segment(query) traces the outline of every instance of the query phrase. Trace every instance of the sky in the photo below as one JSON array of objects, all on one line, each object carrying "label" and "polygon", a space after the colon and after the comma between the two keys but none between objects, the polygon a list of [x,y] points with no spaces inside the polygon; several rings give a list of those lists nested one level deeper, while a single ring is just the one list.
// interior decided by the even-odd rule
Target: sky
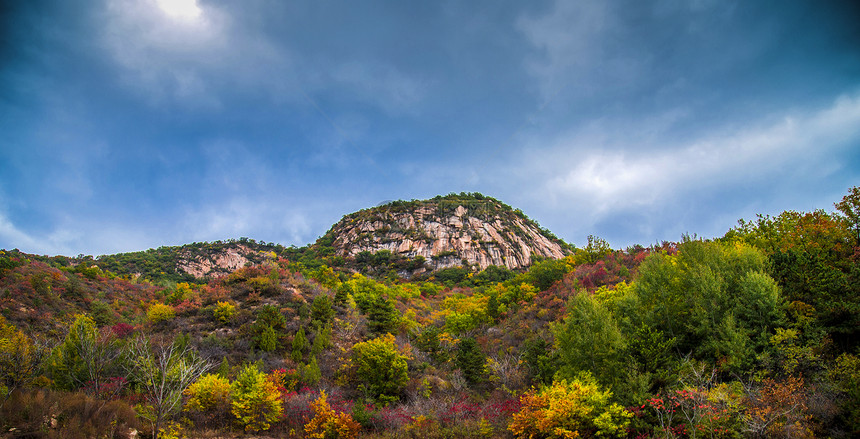
[{"label": "sky", "polygon": [[860,5],[851,1],[650,0],[510,1],[59,0],[0,1],[0,248],[50,255],[97,255],[243,237],[290,246],[311,244],[344,215],[391,200],[423,199],[455,192],[481,192],[517,208],[567,242],[583,247],[589,234],[599,236],[616,248],[680,240],[684,234],[718,238],[743,219],[790,210],[831,210],[860,177]]}]

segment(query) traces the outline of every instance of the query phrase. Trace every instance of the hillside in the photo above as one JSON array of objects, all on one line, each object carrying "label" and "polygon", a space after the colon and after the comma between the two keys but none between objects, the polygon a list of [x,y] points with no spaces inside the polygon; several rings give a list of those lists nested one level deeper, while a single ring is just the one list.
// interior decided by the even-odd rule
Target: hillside
[{"label": "hillside", "polygon": [[183,281],[192,282],[197,280],[226,275],[247,265],[255,265],[275,257],[284,251],[284,247],[273,243],[258,242],[252,239],[242,238],[233,240],[185,244],[180,246],[165,246],[144,251],[104,255],[93,258],[80,256],[70,259],[70,263],[88,262],[101,268],[126,277],[141,277],[151,280],[166,280],[176,282]]},{"label": "hillside", "polygon": [[[477,234],[489,223],[503,239],[492,242],[500,249],[520,234],[504,231],[517,223],[541,230],[514,209],[487,198],[450,196],[424,201],[398,202],[348,215],[314,245],[300,250],[246,240],[162,248],[146,252],[95,258],[48,257],[0,250],[0,438],[157,437],[220,437],[342,437],[370,439],[555,437],[555,421],[571,427],[566,436],[632,438],[707,437],[856,437],[860,427],[860,213],[860,189],[854,188],[833,213],[788,211],[743,222],[716,240],[683,238],[682,242],[614,250],[600,238],[590,237],[584,249],[566,249],[567,256],[534,258],[527,268],[452,266],[436,269],[420,255],[373,247],[391,242],[420,241],[418,223],[435,222],[448,233]],[[147,386],[153,371],[172,376],[191,372],[196,363],[199,380],[169,380],[169,395]],[[359,224],[376,227],[356,253],[338,242]],[[187,261],[198,261],[210,278],[174,283],[169,278],[201,268]],[[399,270],[428,270],[423,276],[397,277]],[[381,268],[366,275],[360,264]],[[153,416],[160,402],[173,405]]]},{"label": "hillside", "polygon": [[331,228],[328,234],[333,240],[331,245],[338,256],[361,259],[384,250],[396,257],[410,259],[422,258],[426,263],[416,271],[424,269],[435,270],[463,265],[473,266],[483,270],[490,266],[498,266],[513,270],[526,268],[532,264],[534,257],[560,259],[570,253],[571,247],[518,211],[493,198],[477,194],[462,193],[436,197],[428,200],[396,201],[347,215]]}]

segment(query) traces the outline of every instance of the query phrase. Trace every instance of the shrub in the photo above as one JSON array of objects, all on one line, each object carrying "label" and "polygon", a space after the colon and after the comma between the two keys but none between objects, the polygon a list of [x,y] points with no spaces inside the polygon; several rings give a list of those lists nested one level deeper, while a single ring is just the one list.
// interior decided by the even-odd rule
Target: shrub
[{"label": "shrub", "polygon": [[186,389],[184,393],[188,398],[185,406],[185,410],[196,414],[195,422],[209,423],[215,421],[220,421],[219,424],[223,422],[229,414],[230,408],[230,391],[231,389],[229,380],[216,374],[206,374]]},{"label": "shrub", "polygon": [[223,302],[219,301],[215,306],[213,313],[214,318],[224,324],[228,323],[232,320],[236,313],[236,306],[228,302]]},{"label": "shrub", "polygon": [[155,323],[159,323],[165,321],[172,320],[175,316],[175,311],[173,307],[165,304],[159,303],[154,303],[148,308],[147,313],[147,317],[150,322]]},{"label": "shrub", "polygon": [[230,401],[230,385],[229,380],[218,375],[214,374],[204,374],[201,378],[186,389],[185,394],[188,398],[186,405],[186,410],[210,411],[227,406]]},{"label": "shrub", "polygon": [[588,374],[568,382],[563,380],[557,381],[539,391],[530,391],[521,397],[522,409],[514,414],[508,429],[517,437],[565,438],[572,437],[618,437],[624,434],[632,414],[617,404],[610,402],[611,392],[601,390],[595,381]]},{"label": "shrub", "polygon": [[304,428],[309,438],[320,439],[352,439],[357,438],[361,425],[353,419],[351,415],[346,413],[336,413],[330,406],[327,401],[325,391],[321,391],[320,395],[315,401],[311,403],[311,407],[314,412],[314,417]]}]

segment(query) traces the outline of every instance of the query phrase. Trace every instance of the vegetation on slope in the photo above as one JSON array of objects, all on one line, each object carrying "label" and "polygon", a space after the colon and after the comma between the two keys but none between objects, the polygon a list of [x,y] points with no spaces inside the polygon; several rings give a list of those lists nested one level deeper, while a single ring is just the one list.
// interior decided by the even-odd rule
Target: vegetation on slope
[{"label": "vegetation on slope", "polygon": [[[860,366],[857,343],[860,312],[859,210],[860,189],[853,188],[833,212],[791,212],[744,222],[714,241],[686,238],[678,243],[613,250],[597,237],[562,260],[540,260],[522,273],[494,267],[478,272],[462,267],[438,271],[423,278],[371,277],[339,264],[322,244],[312,250],[284,249],[282,258],[242,268],[226,276],[197,282],[132,281],[85,264],[69,266],[14,252],[0,254],[0,297],[4,319],[0,323],[0,373],[4,398],[0,404],[0,432],[27,437],[122,437],[133,427],[146,436],[229,436],[422,438],[451,437],[852,437],[860,431]],[[168,378],[166,392],[153,392],[151,374]]]}]

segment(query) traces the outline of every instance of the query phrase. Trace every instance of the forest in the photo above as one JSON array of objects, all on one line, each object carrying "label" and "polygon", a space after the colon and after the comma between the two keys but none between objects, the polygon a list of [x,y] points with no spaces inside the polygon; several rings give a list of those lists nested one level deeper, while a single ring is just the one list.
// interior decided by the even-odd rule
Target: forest
[{"label": "forest", "polygon": [[[678,241],[615,250],[596,236],[563,259],[539,259],[523,272],[501,268],[455,267],[406,279],[396,275],[398,268],[422,263],[369,253],[346,259],[332,254],[330,234],[303,249],[260,243],[267,256],[227,275],[201,279],[180,275],[169,265],[175,258],[165,248],[118,257],[45,257],[8,250],[0,252],[0,438],[231,438],[254,437],[315,438],[765,438],[858,437],[860,426],[860,188],[854,187],[829,210],[790,211],[743,220],[719,238],[684,236]],[[394,202],[391,208],[408,209],[410,202]],[[195,244],[202,251],[213,245]]]}]

